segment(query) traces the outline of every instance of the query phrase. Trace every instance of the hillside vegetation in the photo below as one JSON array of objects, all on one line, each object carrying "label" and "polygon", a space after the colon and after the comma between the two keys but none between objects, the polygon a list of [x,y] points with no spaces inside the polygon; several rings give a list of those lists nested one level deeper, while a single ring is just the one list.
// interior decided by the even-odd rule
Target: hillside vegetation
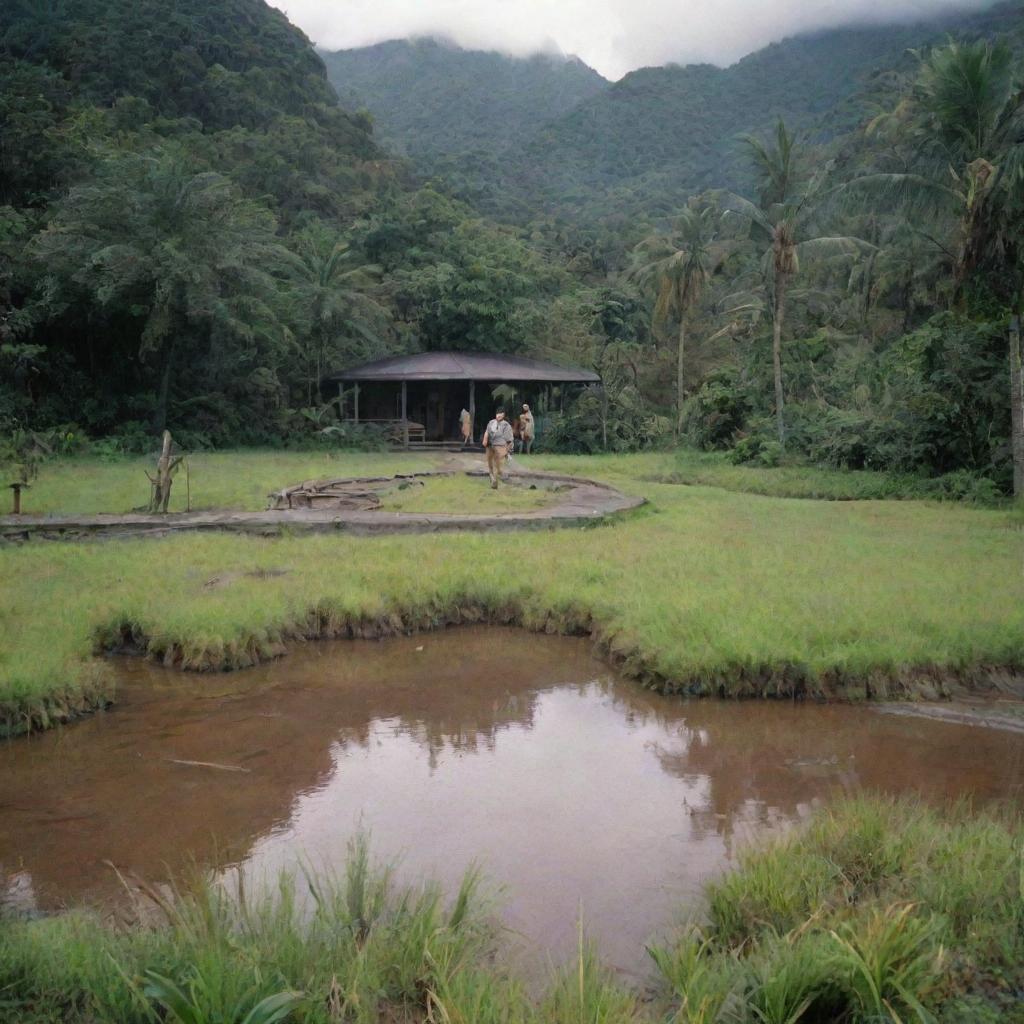
[{"label": "hillside vegetation", "polygon": [[367,109],[380,136],[397,150],[417,156],[486,150],[492,152],[521,143],[545,124],[573,109],[577,104],[602,91],[608,84],[598,73],[576,58],[545,54],[519,60],[496,52],[468,51],[442,41],[427,39],[397,40],[363,48],[321,53],[329,76],[344,104],[351,109]]}]

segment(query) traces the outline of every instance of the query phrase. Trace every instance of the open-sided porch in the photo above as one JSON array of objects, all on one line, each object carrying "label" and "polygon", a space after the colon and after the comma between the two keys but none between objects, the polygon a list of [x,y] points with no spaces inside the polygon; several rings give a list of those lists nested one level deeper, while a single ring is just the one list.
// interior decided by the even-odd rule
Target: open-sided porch
[{"label": "open-sided porch", "polygon": [[[469,410],[474,440],[498,404],[508,404],[510,418],[514,418],[519,403],[526,402],[540,415],[558,408],[564,399],[567,386],[599,383],[598,375],[590,371],[521,357],[447,352],[432,352],[384,359],[342,370],[327,377],[338,384],[342,418],[381,426],[404,447],[457,445],[461,444],[460,417],[463,409]],[[495,396],[496,390],[510,399],[504,403]]]}]

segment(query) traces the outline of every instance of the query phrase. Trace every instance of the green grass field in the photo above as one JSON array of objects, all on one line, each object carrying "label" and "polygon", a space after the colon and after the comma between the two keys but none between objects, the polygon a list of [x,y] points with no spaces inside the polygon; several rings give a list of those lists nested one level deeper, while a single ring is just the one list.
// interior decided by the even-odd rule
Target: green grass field
[{"label": "green grass field", "polygon": [[[0,932],[0,1019],[27,1024],[157,1024],[162,1020],[202,1023],[282,1020],[269,1012],[275,1007],[300,1024],[411,1022],[426,1024],[797,1024],[998,1024],[1020,1024],[1024,934],[1021,851],[1024,835],[1019,818],[926,810],[908,801],[860,799],[817,814],[808,827],[741,853],[737,869],[708,887],[706,922],[650,949],[652,973],[641,992],[605,967],[581,935],[579,954],[535,993],[504,967],[491,903],[475,874],[448,898],[433,884],[403,892],[369,857],[365,840],[355,841],[344,878],[284,878],[270,894],[234,893],[203,879],[160,902],[163,927],[111,927],[97,914],[78,911],[43,920],[7,924]],[[299,894],[312,893],[312,913],[305,913]]]},{"label": "green grass field", "polygon": [[[435,460],[403,453],[328,453],[245,450],[237,452],[197,453],[188,457],[188,481],[192,510],[265,510],[269,493],[311,479],[345,476],[389,475],[432,466]],[[145,471],[154,472],[154,458],[103,459],[83,457],[59,459],[47,462],[22,499],[22,511],[27,514],[62,514],[125,513],[149,504],[150,486]],[[186,475],[183,468],[175,477],[169,512],[180,512],[186,510]]]},{"label": "green grass field", "polygon": [[[668,453],[646,453],[630,456],[632,474],[653,482],[713,486],[732,491],[778,497],[832,500],[946,500],[957,497],[951,477],[931,479],[914,475],[862,470],[834,470],[798,465],[771,467],[732,464],[725,453],[681,449]],[[621,456],[596,456],[573,459],[584,471],[587,466],[601,465],[614,472],[617,464],[621,465]],[[552,457],[537,456],[538,466]],[[563,458],[555,457],[554,462],[563,466],[567,464]],[[999,503],[988,499],[985,504],[994,505]]]},{"label": "green grass field", "polygon": [[[433,626],[482,615],[535,628],[593,631],[627,670],[668,691],[745,694],[817,692],[850,697],[928,692],[950,678],[979,679],[987,668],[1024,665],[1024,533],[1008,512],[937,503],[796,501],[738,493],[713,487],[647,483],[660,455],[593,458],[538,458],[530,464],[600,478],[649,499],[650,505],[606,527],[494,537],[468,535],[377,537],[280,535],[277,539],[186,533],[162,539],[83,544],[34,543],[0,550],[0,714],[11,728],[46,725],[53,715],[105,694],[104,671],[92,653],[132,638],[153,656],[190,668],[231,668],[284,651],[290,638]],[[218,472],[193,490],[198,504],[239,503],[301,477],[423,466],[424,459],[348,456],[316,464],[309,456],[217,455]],[[107,490],[94,463],[74,467],[51,485],[79,510]],[[234,580],[222,589],[204,586],[217,575]],[[246,575],[267,568],[285,570],[277,576]]]}]

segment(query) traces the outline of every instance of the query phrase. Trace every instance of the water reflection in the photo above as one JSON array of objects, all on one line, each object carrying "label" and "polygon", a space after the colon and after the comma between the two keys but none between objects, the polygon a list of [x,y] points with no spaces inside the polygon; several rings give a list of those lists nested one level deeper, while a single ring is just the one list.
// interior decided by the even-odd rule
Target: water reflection
[{"label": "water reflection", "polygon": [[312,645],[282,661],[232,676],[185,677],[137,662],[122,663],[122,703],[116,711],[65,730],[0,747],[0,901],[26,908],[114,897],[120,890],[108,860],[122,871],[157,880],[190,860],[241,862],[260,874],[299,862],[338,864],[354,828],[368,827],[382,856],[402,855],[405,875],[430,874],[453,883],[475,858],[507,888],[507,921],[555,954],[572,946],[578,908],[607,955],[622,966],[639,967],[644,941],[668,924],[676,907],[693,903],[703,881],[726,865],[739,839],[798,820],[834,794],[868,788],[916,792],[935,800],[967,793],[980,800],[1022,798],[1024,736],[932,721],[881,715],[862,708],[687,702],[659,697],[616,679],[582,641],[480,628],[392,641]]}]

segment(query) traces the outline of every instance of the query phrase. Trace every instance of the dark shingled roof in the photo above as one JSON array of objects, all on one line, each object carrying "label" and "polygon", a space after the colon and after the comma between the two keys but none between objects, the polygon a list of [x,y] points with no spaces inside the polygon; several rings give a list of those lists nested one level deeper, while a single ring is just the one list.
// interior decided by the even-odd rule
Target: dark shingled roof
[{"label": "dark shingled roof", "polygon": [[327,380],[384,382],[391,381],[461,380],[570,383],[597,383],[600,379],[596,373],[580,368],[559,366],[555,364],[528,358],[496,354],[451,352],[426,352],[415,354],[390,357],[347,368],[328,375]]}]

